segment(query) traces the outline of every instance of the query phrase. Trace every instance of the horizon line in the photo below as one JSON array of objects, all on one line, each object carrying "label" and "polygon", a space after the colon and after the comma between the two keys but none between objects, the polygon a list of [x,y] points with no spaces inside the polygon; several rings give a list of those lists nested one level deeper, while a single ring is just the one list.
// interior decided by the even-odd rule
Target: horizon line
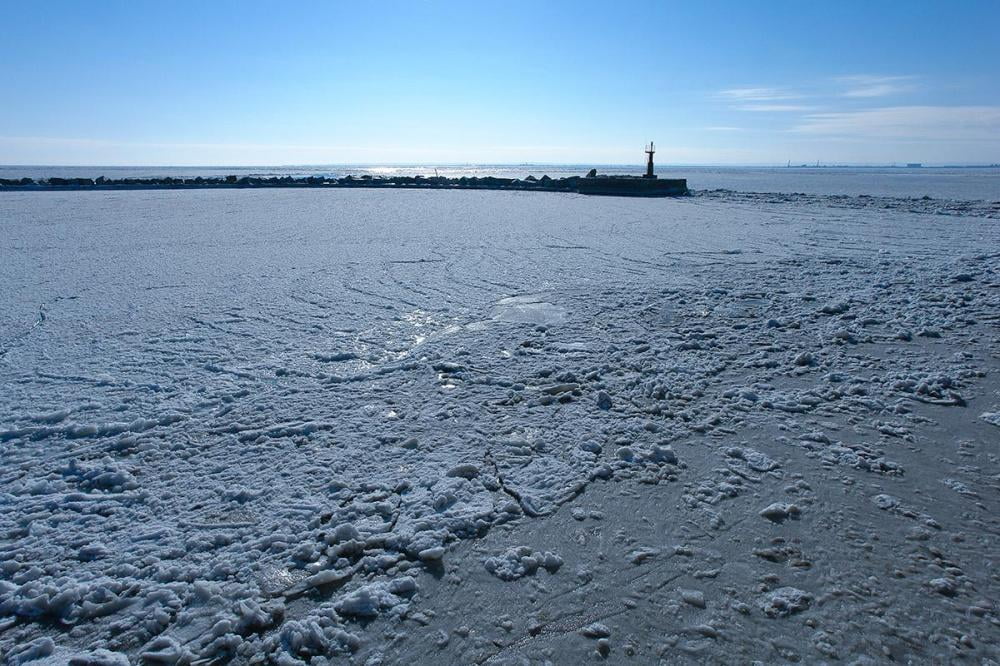
[{"label": "horizon line", "polygon": [[[327,167],[346,168],[366,168],[397,167],[404,168],[498,167],[512,168],[519,167],[608,167],[645,169],[645,163],[543,162],[352,162],[332,163],[245,164],[64,164],[40,163],[0,164],[1,169],[20,168],[135,168],[202,169],[206,168],[261,169],[321,168]],[[656,164],[657,168],[716,167],[739,168],[760,168],[764,167],[787,168],[905,168],[911,164],[918,164],[923,168],[987,168],[1000,166],[1000,162],[911,162],[907,161],[887,162],[807,162],[791,160],[791,163],[769,162],[708,162],[666,163]]]}]

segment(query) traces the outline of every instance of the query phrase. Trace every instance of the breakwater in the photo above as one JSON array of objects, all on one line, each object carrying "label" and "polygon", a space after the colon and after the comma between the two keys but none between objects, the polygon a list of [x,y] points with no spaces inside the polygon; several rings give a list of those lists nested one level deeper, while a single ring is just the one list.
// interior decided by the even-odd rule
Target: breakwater
[{"label": "breakwater", "polygon": [[247,188],[375,188],[398,189],[470,189],[566,192],[589,194],[654,197],[683,195],[688,193],[686,179],[648,179],[626,176],[597,176],[553,178],[529,176],[523,179],[494,177],[462,177],[458,178],[413,176],[376,177],[367,175],[358,177],[348,176],[339,178],[322,176],[294,177],[230,176],[185,178],[168,177],[111,179],[103,177],[94,178],[0,179],[0,191],[77,190],[180,189]]}]

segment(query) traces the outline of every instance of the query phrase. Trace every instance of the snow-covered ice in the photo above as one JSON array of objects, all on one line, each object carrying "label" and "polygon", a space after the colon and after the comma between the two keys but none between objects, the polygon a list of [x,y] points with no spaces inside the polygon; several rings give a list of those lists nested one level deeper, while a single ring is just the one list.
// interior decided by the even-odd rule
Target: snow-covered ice
[{"label": "snow-covered ice", "polygon": [[370,663],[564,663],[593,657],[706,662],[873,660],[928,662],[1000,660],[999,584],[992,563],[998,548],[1000,209],[988,202],[711,192],[672,201],[503,192],[229,190],[9,193],[0,197],[0,624],[0,653],[12,663],[127,663],[307,663],[314,658]]}]

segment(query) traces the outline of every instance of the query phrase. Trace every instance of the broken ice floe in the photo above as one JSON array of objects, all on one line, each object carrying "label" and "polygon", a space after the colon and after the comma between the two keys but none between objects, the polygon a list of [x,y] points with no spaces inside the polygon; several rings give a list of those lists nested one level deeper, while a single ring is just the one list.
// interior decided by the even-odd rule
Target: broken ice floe
[{"label": "broken ice floe", "polygon": [[502,299],[497,304],[494,310],[494,318],[501,321],[525,323],[541,325],[553,325],[564,321],[569,313],[563,308],[547,301],[540,295],[521,295]]}]

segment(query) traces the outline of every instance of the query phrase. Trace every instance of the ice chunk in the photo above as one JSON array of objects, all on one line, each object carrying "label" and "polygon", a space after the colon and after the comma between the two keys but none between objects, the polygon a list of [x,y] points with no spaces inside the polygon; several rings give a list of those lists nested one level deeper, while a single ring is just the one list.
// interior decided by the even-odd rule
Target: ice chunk
[{"label": "ice chunk", "polygon": [[549,573],[555,573],[563,564],[562,558],[555,554],[550,552],[541,553],[526,546],[521,546],[509,549],[499,556],[487,558],[484,563],[485,567],[490,573],[504,581],[512,581],[535,573],[539,567],[545,568]]},{"label": "ice chunk", "polygon": [[414,579],[410,577],[404,577],[387,583],[377,582],[363,586],[347,594],[334,603],[334,607],[340,615],[354,617],[373,618],[388,610],[407,606],[407,601],[401,597],[414,593],[417,589]]},{"label": "ice chunk", "polygon": [[476,465],[469,463],[463,463],[453,467],[447,472],[446,476],[451,477],[458,477],[468,479],[476,478],[480,473],[479,469]]},{"label": "ice chunk", "polygon": [[996,412],[985,412],[981,414],[979,418],[988,423],[995,426],[1000,427],[1000,411]]},{"label": "ice chunk", "polygon": [[800,510],[798,506],[794,504],[776,502],[759,511],[761,516],[773,522],[780,523],[789,518],[797,519],[800,514]]},{"label": "ice chunk", "polygon": [[612,631],[604,624],[595,622],[581,628],[579,631],[584,637],[597,639],[610,637]]},{"label": "ice chunk", "polygon": [[792,614],[808,609],[812,601],[812,596],[800,589],[792,587],[781,587],[769,594],[760,607],[768,617],[786,617]]}]

